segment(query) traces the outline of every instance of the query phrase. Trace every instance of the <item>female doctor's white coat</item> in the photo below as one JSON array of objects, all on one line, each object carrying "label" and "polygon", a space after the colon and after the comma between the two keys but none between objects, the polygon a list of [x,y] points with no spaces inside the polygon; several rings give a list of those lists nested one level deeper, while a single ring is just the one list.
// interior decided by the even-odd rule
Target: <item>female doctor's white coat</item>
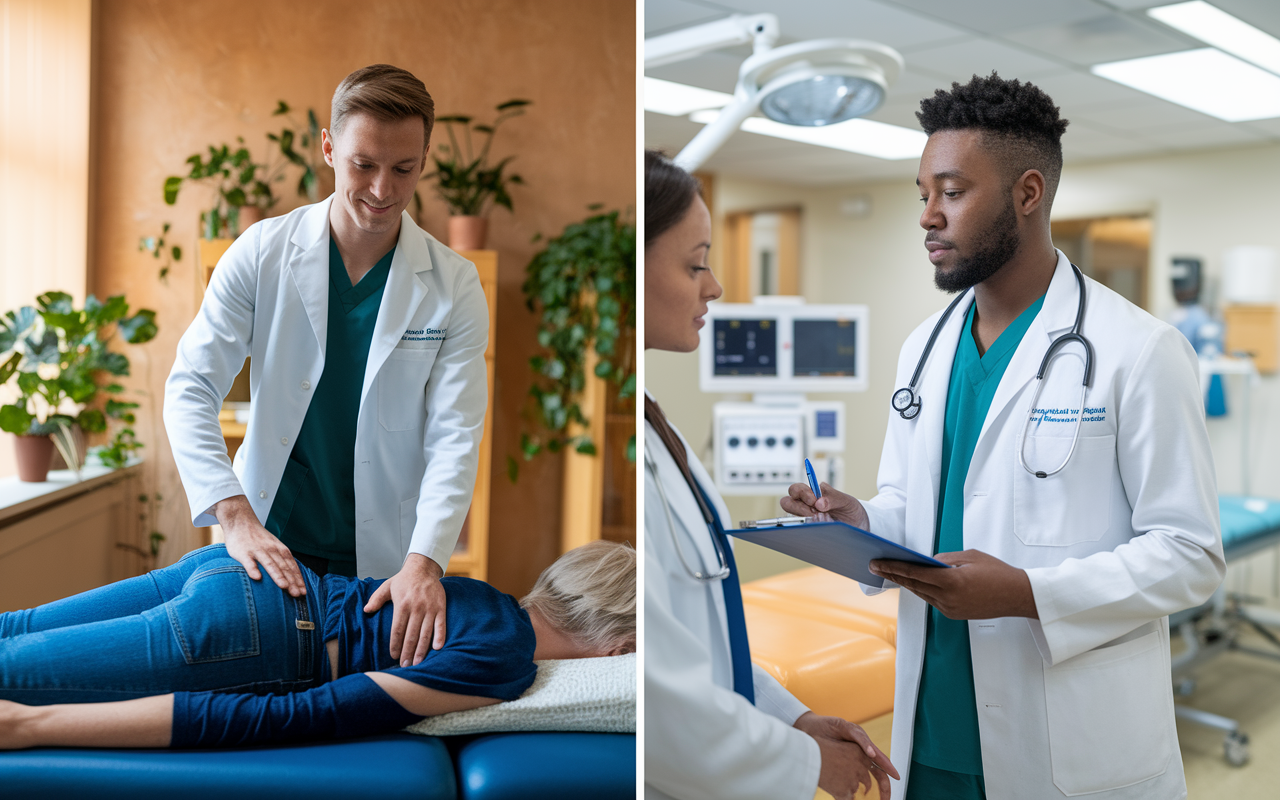
[{"label": "female doctor's white coat", "polygon": [[[1018,800],[1081,796],[1106,800],[1186,797],[1174,719],[1167,615],[1207,600],[1224,573],[1215,479],[1194,352],[1183,336],[1089,278],[1082,332],[1093,344],[1095,368],[1078,445],[1064,471],[1040,480],[1020,466],[1017,451],[1040,362],[1052,340],[1073,327],[1079,290],[1068,260],[1061,252],[1041,311],[1015,351],[987,414],[964,486],[964,544],[1028,571],[1040,619],[1004,618],[968,622],[986,791],[990,800]],[[922,413],[910,421],[891,414],[874,498],[864,503],[872,531],[922,552],[933,552],[945,409],[951,369],[969,301],[961,301],[937,339],[918,390]],[[1028,465],[1046,471],[1058,466],[1068,449],[1084,371],[1080,347],[1074,343],[1050,368],[1026,445]],[[900,599],[892,757],[907,782],[928,605],[905,590]],[[915,329],[901,350],[896,386],[905,386],[939,314]]]},{"label": "female doctor's white coat", "polygon": [[[812,800],[817,787],[821,759],[816,741],[791,725],[808,709],[764,670],[753,664],[755,707],[732,689],[732,665],[721,581],[699,582],[683,569],[672,536],[677,536],[692,570],[714,571],[719,564],[710,533],[684,477],[654,428],[645,422],[645,630],[644,634],[645,800],[733,798],[737,800]],[[686,444],[686,453],[693,476],[706,491],[722,521],[731,519],[709,475]],[[659,480],[668,504],[673,531],[657,487]]]},{"label": "female doctor's white coat", "polygon": [[[474,266],[427,234],[405,213],[377,317],[362,385],[354,458],[357,569],[361,577],[388,577],[398,572],[408,552],[417,552],[446,567],[471,500],[487,401],[485,353],[488,339],[488,307]],[[288,459],[324,367],[328,312],[330,199],[254,225],[231,245],[214,271],[199,312],[179,343],[176,360],[166,385],[164,418],[179,472],[197,527],[216,523],[211,507],[224,498],[245,494],[260,521],[268,517]],[[247,355],[251,357],[250,385],[253,400],[245,440],[230,463],[217,413]]]}]

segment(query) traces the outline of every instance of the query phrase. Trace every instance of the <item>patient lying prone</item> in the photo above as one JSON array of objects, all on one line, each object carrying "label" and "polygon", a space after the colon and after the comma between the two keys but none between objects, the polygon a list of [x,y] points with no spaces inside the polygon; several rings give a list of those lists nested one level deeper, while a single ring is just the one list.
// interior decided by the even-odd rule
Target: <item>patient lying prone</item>
[{"label": "patient lying prone", "polygon": [[318,575],[302,567],[308,594],[294,599],[269,581],[252,581],[220,544],[192,552],[173,566],[33,609],[0,614],[0,750],[44,746],[117,747],[205,747],[361,736],[398,730],[422,718],[516,699],[533,683],[537,660],[616,655],[635,650],[635,551],[624,545],[596,542],[568,552],[543,572],[531,593],[518,602],[481,581],[446,576],[448,641],[415,666],[402,667],[389,655],[393,606],[366,615],[364,605],[382,581]]}]

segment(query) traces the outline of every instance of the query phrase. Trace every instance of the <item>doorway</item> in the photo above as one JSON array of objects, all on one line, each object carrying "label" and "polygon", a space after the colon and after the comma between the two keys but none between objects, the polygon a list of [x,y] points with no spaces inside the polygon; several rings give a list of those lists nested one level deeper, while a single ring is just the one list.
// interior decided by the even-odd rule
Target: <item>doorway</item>
[{"label": "doorway", "polygon": [[1149,294],[1149,264],[1151,233],[1151,219],[1148,214],[1051,221],[1053,243],[1088,276],[1096,280],[1145,310],[1150,311]]}]

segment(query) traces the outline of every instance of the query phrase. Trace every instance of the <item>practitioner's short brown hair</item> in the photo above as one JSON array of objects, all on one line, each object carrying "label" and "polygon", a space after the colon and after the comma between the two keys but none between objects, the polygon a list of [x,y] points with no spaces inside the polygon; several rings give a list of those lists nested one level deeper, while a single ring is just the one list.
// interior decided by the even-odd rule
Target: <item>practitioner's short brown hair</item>
[{"label": "practitioner's short brown hair", "polygon": [[435,119],[434,102],[422,81],[404,69],[385,64],[376,64],[354,71],[339,84],[332,99],[330,130],[333,137],[337,137],[347,117],[354,113],[367,113],[380,121],[393,122],[420,115],[424,125],[424,150],[429,143]]}]

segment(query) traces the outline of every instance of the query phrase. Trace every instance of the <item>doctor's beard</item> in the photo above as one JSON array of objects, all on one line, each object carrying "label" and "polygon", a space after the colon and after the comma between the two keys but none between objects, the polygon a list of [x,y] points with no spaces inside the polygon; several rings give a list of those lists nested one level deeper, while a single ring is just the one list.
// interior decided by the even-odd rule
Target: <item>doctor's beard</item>
[{"label": "doctor's beard", "polygon": [[[977,237],[978,241],[988,242],[987,246],[968,256],[959,256],[951,270],[935,269],[935,284],[942,292],[953,293],[965,290],[986,280],[1011,260],[1017,251],[1020,243],[1014,206],[1011,197],[999,216]],[[926,235],[926,241],[932,240]]]}]

